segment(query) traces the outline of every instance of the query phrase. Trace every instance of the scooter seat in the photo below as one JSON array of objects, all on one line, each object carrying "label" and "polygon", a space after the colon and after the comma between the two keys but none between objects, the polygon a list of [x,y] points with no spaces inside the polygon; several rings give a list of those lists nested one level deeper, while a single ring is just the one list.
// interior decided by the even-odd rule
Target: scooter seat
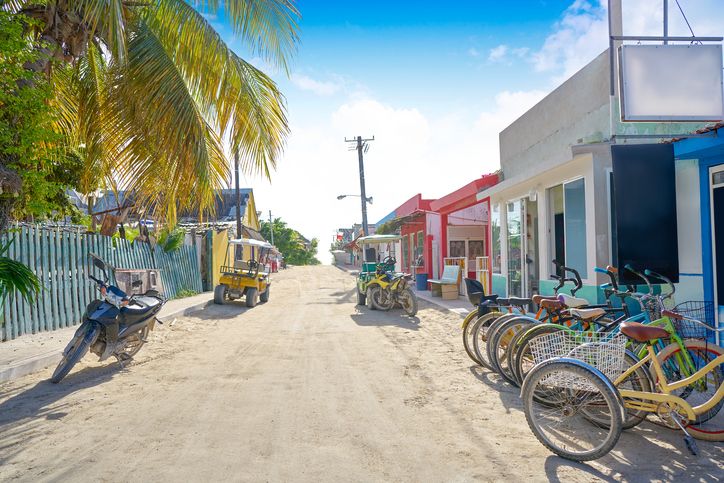
[{"label": "scooter seat", "polygon": [[153,310],[160,304],[160,300],[156,298],[152,297],[141,296],[137,296],[132,298],[131,303],[127,306],[122,308],[122,312],[132,315],[142,315],[147,313]]}]

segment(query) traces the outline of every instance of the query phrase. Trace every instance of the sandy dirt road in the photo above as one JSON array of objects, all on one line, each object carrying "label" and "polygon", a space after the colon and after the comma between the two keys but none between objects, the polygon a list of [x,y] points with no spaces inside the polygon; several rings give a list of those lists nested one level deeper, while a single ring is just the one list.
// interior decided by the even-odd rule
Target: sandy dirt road
[{"label": "sandy dirt road", "polygon": [[157,328],[133,364],[122,370],[115,364],[100,365],[89,355],[59,386],[46,382],[51,370],[0,386],[0,481],[42,481],[473,481],[717,480],[724,478],[724,447],[702,443],[700,457],[687,455],[680,437],[648,423],[623,435],[615,451],[593,464],[575,464],[551,455],[528,430],[516,390],[471,363],[461,347],[459,317],[422,303],[417,319],[410,319],[397,312],[379,313],[355,306],[354,278],[337,268],[326,266],[288,269],[275,277],[270,302],[250,310],[240,305],[217,306]]}]

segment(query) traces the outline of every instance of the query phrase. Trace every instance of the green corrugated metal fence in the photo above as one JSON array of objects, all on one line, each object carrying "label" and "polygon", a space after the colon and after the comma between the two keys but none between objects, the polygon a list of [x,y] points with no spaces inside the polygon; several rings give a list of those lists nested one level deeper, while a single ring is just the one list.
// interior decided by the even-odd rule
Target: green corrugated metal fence
[{"label": "green corrugated metal fence", "polygon": [[7,256],[25,264],[40,278],[43,289],[29,304],[16,294],[10,294],[5,300],[0,313],[0,340],[9,340],[25,334],[58,329],[79,323],[88,303],[97,297],[97,288],[86,276],[90,253],[94,253],[117,268],[140,269],[159,268],[165,297],[172,298],[183,289],[202,292],[201,276],[197,261],[196,246],[184,246],[178,251],[166,253],[158,247],[151,248],[145,243],[132,244],[124,240],[93,234],[78,233],[64,229],[51,229],[40,226],[21,226],[1,239],[3,243],[9,238],[14,239]]}]

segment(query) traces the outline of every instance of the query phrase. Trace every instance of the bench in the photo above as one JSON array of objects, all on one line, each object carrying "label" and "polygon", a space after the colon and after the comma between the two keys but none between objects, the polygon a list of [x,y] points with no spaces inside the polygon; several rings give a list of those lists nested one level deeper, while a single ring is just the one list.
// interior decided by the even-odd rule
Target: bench
[{"label": "bench", "polygon": [[453,300],[458,298],[458,280],[460,272],[460,265],[445,265],[442,275],[439,279],[427,280],[431,285],[431,296],[440,296],[446,300]]}]

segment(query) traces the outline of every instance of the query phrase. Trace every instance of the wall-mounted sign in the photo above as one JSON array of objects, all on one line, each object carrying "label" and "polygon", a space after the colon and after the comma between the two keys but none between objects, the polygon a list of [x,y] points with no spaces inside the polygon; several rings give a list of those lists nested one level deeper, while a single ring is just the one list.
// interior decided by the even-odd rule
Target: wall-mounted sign
[{"label": "wall-mounted sign", "polygon": [[619,51],[621,111],[623,121],[716,121],[724,119],[724,93],[722,51],[722,45],[700,45],[623,45]]}]

